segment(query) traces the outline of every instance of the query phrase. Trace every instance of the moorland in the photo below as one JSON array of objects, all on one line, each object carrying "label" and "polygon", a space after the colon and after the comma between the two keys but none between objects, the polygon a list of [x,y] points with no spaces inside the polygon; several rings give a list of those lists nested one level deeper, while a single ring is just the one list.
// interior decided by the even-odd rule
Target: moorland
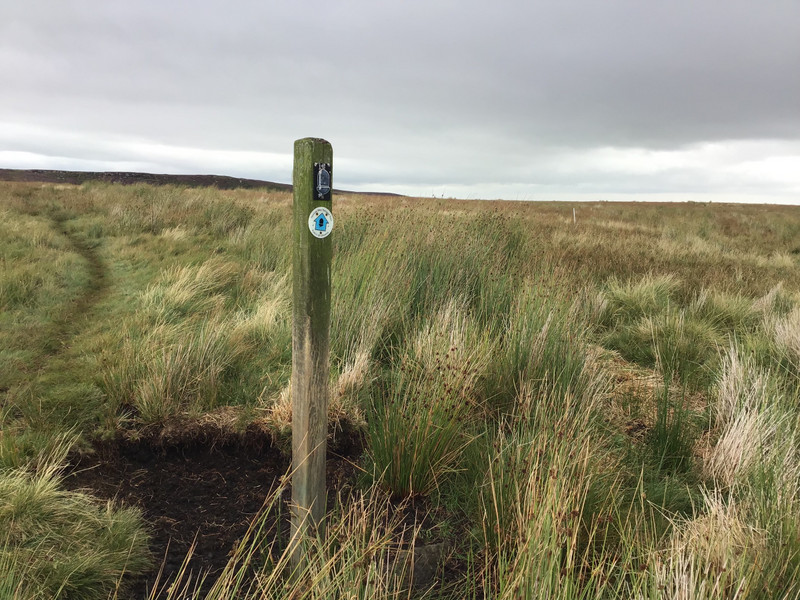
[{"label": "moorland", "polygon": [[291,421],[291,192],[276,190],[86,183],[80,185],[0,182],[0,598],[475,598],[798,598],[800,590],[800,209],[786,206],[624,203],[488,202],[335,194],[334,200],[328,491],[327,527],[309,544],[306,559],[294,573],[285,545]]}]

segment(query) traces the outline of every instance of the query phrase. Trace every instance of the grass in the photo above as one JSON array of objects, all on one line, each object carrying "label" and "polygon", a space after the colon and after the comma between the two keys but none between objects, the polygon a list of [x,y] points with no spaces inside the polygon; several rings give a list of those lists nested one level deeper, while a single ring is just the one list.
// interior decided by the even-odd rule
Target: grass
[{"label": "grass", "polygon": [[82,493],[64,491],[58,474],[72,441],[67,438],[61,438],[50,451],[49,456],[39,456],[35,468],[3,467],[0,471],[0,529],[3,533],[0,545],[0,588],[8,598],[106,598],[110,590],[124,589],[123,575],[127,572],[139,572],[151,565],[141,516],[137,510],[101,503]]},{"label": "grass", "polygon": [[[303,571],[293,573],[286,547],[271,527],[281,506],[279,486],[220,576],[203,584],[206,598],[786,598],[800,597],[800,473],[796,451],[800,432],[800,276],[797,241],[800,213],[789,207],[466,202],[345,196],[335,198],[330,435],[364,435],[363,482],[333,503],[325,533],[309,541]],[[122,593],[125,575],[147,569],[146,527],[138,513],[62,489],[57,470],[67,448],[85,448],[95,440],[176,427],[222,414],[242,428],[257,418],[284,447],[291,420],[290,195],[280,192],[89,184],[77,187],[4,184],[0,186],[0,511],[5,536],[0,549],[0,594],[13,598],[104,597]],[[431,588],[410,585],[415,542],[446,541],[449,575]],[[164,582],[152,597],[187,598],[205,576],[186,572],[179,581]],[[399,519],[406,501],[431,506],[436,534]]]},{"label": "grass", "polygon": [[85,283],[86,275],[81,259],[68,242],[52,228],[48,218],[5,209],[0,216],[0,237],[3,241],[0,253],[0,320],[2,348],[0,352],[0,388],[8,388],[24,380],[23,373],[45,353],[52,350],[54,339],[67,304]]},{"label": "grass", "polygon": [[[458,463],[459,455],[470,440],[462,428],[470,409],[470,388],[455,388],[440,373],[418,372],[410,365],[395,381],[386,382],[387,389],[375,401],[372,407],[367,433],[369,456],[368,473],[397,499],[430,494]],[[443,359],[444,369],[453,366],[446,354]]]}]

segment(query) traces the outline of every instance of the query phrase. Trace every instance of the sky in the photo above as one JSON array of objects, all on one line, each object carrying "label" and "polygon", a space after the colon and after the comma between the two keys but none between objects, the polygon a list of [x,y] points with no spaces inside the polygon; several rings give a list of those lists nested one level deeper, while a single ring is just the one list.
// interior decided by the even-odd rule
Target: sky
[{"label": "sky", "polygon": [[322,136],[334,145],[334,186],[344,189],[446,197],[521,200],[672,200],[800,203],[800,0],[327,0],[191,0],[0,0],[0,168],[22,168],[215,174],[291,183],[294,139]]}]

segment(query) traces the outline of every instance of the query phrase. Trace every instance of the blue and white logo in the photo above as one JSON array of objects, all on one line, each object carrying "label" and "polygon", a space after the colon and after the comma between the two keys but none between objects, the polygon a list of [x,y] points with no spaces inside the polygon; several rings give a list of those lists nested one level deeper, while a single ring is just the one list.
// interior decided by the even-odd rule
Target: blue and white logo
[{"label": "blue and white logo", "polygon": [[334,221],[332,213],[327,208],[319,207],[313,210],[310,215],[308,221],[309,229],[314,236],[321,239],[327,237],[333,229]]}]

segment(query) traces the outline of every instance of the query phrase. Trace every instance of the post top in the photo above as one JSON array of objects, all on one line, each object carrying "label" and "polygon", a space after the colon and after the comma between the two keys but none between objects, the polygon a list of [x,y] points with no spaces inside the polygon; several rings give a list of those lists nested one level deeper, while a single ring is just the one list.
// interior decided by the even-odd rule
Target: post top
[{"label": "post top", "polygon": [[295,145],[304,144],[326,144],[330,146],[330,142],[324,139],[320,138],[310,137],[305,137],[307,138],[302,138],[295,141]]}]

